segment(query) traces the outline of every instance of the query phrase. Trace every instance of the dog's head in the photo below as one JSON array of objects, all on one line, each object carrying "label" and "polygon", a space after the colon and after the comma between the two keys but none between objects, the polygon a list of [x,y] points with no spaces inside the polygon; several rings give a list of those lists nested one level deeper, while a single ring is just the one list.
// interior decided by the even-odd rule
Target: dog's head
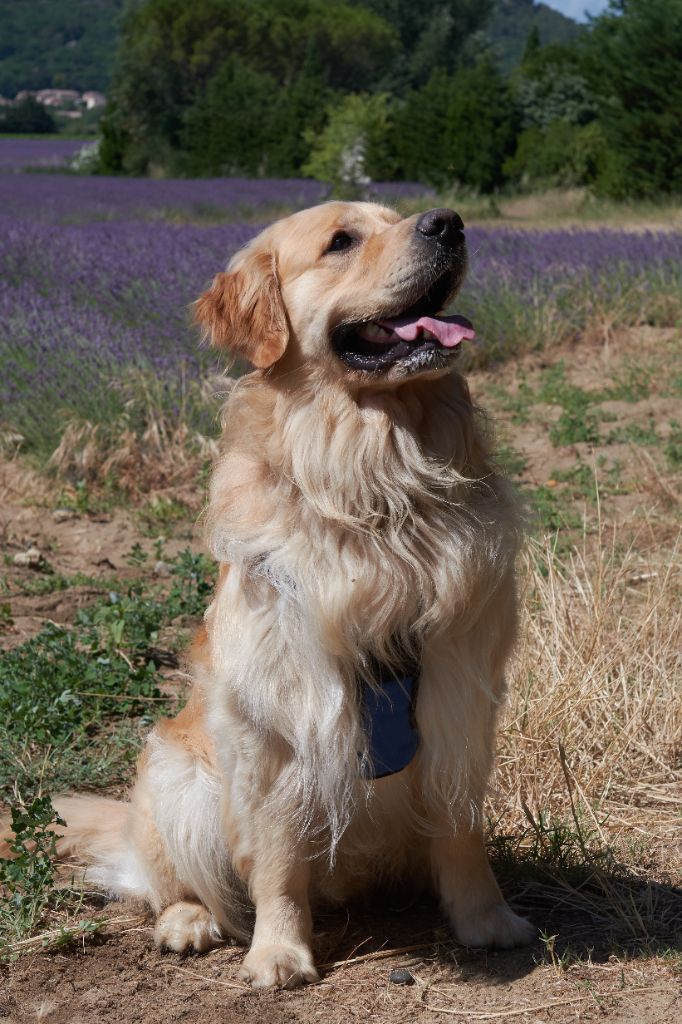
[{"label": "dog's head", "polygon": [[315,368],[363,386],[402,382],[415,375],[439,376],[449,370],[464,338],[474,337],[469,323],[460,316],[438,316],[460,287],[467,263],[462,219],[450,209],[435,209],[404,219],[392,210],[374,204],[331,202],[276,222],[235,255],[225,273],[218,274],[209,290],[195,304],[196,317],[213,343],[249,360],[256,368],[289,371]]}]

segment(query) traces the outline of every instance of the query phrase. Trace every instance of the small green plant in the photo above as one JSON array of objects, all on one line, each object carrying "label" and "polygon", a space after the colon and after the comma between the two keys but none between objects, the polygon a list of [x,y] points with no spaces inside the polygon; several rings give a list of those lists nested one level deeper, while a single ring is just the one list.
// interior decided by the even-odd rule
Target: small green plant
[{"label": "small green plant", "polygon": [[129,565],[139,568],[144,567],[148,561],[149,557],[148,553],[144,551],[140,543],[136,541],[126,557],[126,560]]},{"label": "small green plant", "polygon": [[6,943],[20,939],[34,931],[40,924],[50,903],[54,901],[55,864],[54,858],[57,835],[52,826],[64,824],[55,811],[48,796],[35,797],[29,805],[11,808],[11,825],[14,835],[9,844],[13,857],[0,860],[0,885],[5,891],[7,898],[0,901],[0,933]]},{"label": "small green plant", "polygon": [[671,466],[678,467],[682,465],[682,424],[673,419],[670,423],[670,432],[664,450],[667,459]]},{"label": "small green plant", "polygon": [[96,492],[88,486],[84,480],[78,480],[72,488],[61,492],[58,501],[60,507],[71,510],[79,515],[94,515],[109,512],[116,503],[121,500],[113,483],[107,479],[105,487]]},{"label": "small green plant", "polygon": [[490,393],[504,411],[510,413],[512,423],[516,425],[523,425],[529,422],[531,409],[535,400],[534,393],[524,375],[519,375],[517,390],[513,393],[500,386],[494,386],[490,389]]},{"label": "small green plant", "polygon": [[549,437],[552,444],[556,447],[566,446],[581,442],[595,444],[599,443],[600,437],[597,417],[584,409],[577,411],[564,409],[556,423],[550,428]]},{"label": "small green plant", "polygon": [[557,447],[583,442],[595,444],[599,442],[599,433],[598,418],[590,407],[602,397],[599,393],[588,392],[566,380],[564,363],[558,363],[543,372],[536,397],[537,401],[560,405],[562,410],[558,420],[550,428],[549,435],[551,443]]},{"label": "small green plant", "polygon": [[83,573],[77,573],[71,576],[67,576],[59,573],[53,573],[45,575],[38,575],[26,578],[19,582],[20,591],[24,594],[39,596],[51,593],[67,590],[72,587],[85,586],[96,588],[103,588],[107,585],[99,579]]},{"label": "small green plant", "polygon": [[154,499],[141,507],[138,511],[138,516],[143,532],[148,536],[155,537],[160,533],[169,534],[177,524],[188,517],[188,509],[186,505],[171,498],[161,496]]},{"label": "small green plant", "polygon": [[496,460],[505,474],[513,478],[521,475],[527,464],[528,460],[520,452],[508,445],[502,445],[497,447],[496,456]]},{"label": "small green plant", "polygon": [[11,605],[9,601],[0,602],[0,632],[12,625],[13,619]]},{"label": "small green plant", "polygon": [[630,423],[623,427],[615,429],[609,433],[606,439],[606,443],[628,443],[636,445],[654,446],[659,443],[659,438],[652,422],[647,426],[635,423]]},{"label": "small green plant", "polygon": [[531,508],[532,517],[540,531],[553,533],[567,528],[572,529],[577,528],[580,524],[579,518],[572,510],[561,506],[557,490],[546,485],[541,485],[534,489],[525,491]]},{"label": "small green plant", "polygon": [[597,496],[595,476],[593,469],[585,462],[579,461],[573,466],[564,470],[554,469],[550,476],[558,482],[568,484],[572,498],[583,498],[593,502]]},{"label": "small green plant", "polygon": [[603,399],[626,401],[630,403],[635,403],[648,397],[650,393],[651,372],[645,370],[639,365],[627,361],[620,372],[615,375],[613,385],[603,392]]}]

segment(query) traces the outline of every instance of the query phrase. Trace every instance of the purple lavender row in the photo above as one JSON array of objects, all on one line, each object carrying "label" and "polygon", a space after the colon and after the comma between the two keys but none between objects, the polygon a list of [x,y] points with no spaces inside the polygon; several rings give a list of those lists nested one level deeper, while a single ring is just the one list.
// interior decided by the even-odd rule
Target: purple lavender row
[{"label": "purple lavender row", "polygon": [[86,143],[81,140],[48,138],[44,139],[18,138],[0,138],[0,173],[20,171],[27,167],[57,167],[67,164],[82,148]]},{"label": "purple lavender row", "polygon": [[[181,380],[198,379],[218,362],[213,354],[198,352],[196,332],[190,327],[188,306],[233,252],[257,232],[258,226],[236,223],[208,227],[127,221],[96,222],[69,226],[48,224],[5,212],[0,218],[0,420],[30,437],[56,435],[64,410],[100,420],[109,405],[120,408],[120,399],[109,386],[131,367],[147,368],[172,396]],[[543,318],[553,310],[562,329],[579,331],[590,311],[611,303],[620,308],[633,297],[643,310],[662,292],[682,294],[682,234],[583,230],[530,232],[476,228],[469,231],[470,273],[456,309],[471,318],[488,353],[498,359],[541,338]]]},{"label": "purple lavender row", "polygon": [[[306,179],[257,179],[235,178],[201,179],[156,179],[49,174],[0,174],[0,209],[10,209],[17,215],[48,222],[65,223],[84,223],[92,220],[163,219],[174,211],[198,218],[219,219],[230,211],[238,213],[265,208],[305,208],[326,198],[330,188],[322,183]],[[369,195],[387,201],[426,192],[424,186],[413,183],[375,183],[369,187]]]}]

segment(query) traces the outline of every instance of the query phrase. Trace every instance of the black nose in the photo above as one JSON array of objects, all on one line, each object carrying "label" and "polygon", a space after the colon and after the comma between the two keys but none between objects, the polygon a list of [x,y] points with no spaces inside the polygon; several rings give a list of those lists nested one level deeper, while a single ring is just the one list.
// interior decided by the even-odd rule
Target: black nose
[{"label": "black nose", "polygon": [[452,247],[462,240],[461,236],[464,226],[463,222],[459,214],[449,208],[437,208],[428,211],[420,216],[416,224],[416,230],[424,236],[435,240],[448,247]]}]

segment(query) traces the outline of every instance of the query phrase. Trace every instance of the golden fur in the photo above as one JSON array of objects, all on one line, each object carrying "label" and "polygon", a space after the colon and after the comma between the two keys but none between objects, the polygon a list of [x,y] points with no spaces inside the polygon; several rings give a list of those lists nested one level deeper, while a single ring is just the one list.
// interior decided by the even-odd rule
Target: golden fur
[{"label": "golden fur", "polygon": [[[464,379],[442,367],[407,375],[398,365],[377,376],[347,367],[335,353],[330,340],[338,326],[393,314],[418,299],[431,265],[415,247],[415,221],[375,205],[331,203],[277,222],[241,251],[196,304],[196,316],[213,342],[257,368],[236,384],[226,407],[222,455],[212,478],[207,539],[222,568],[215,595],[193,649],[194,689],[179,717],[155,726],[142,757],[129,804],[78,797],[56,802],[68,825],[60,851],[88,856],[91,878],[118,895],[144,896],[157,914],[156,942],[176,950],[207,949],[226,935],[252,941],[240,975],[256,986],[297,984],[317,978],[311,950],[311,902],[344,900],[376,882],[408,876],[435,883],[457,938],[465,944],[508,946],[529,940],[532,929],[506,906],[488,864],[481,831],[482,804],[492,764],[496,713],[505,693],[504,671],[517,624],[514,567],[520,524],[513,497],[494,469]],[[397,667],[408,653],[420,657],[421,677],[416,713],[421,742],[414,760],[401,772],[371,784],[361,772],[369,757],[357,697],[357,678],[371,679],[373,658]],[[355,239],[348,251],[329,253],[329,241],[341,230]],[[464,255],[452,260],[452,292],[463,276]]]}]

